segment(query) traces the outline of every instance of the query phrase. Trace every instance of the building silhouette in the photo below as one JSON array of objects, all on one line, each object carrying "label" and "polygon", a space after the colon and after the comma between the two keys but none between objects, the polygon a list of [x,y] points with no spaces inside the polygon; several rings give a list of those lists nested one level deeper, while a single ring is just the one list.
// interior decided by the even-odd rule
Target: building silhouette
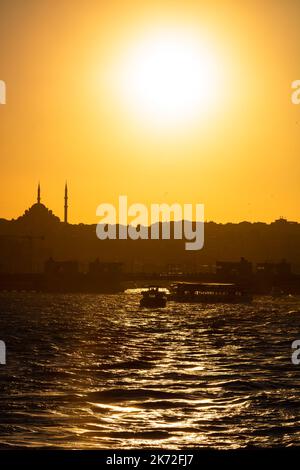
[{"label": "building silhouette", "polygon": [[[206,273],[218,273],[219,278],[251,277],[252,267],[262,262],[270,264],[259,266],[260,277],[268,277],[270,272],[275,270],[281,273],[285,270],[300,274],[300,224],[282,218],[269,224],[260,222],[225,223],[205,222],[204,227],[205,236],[204,249],[192,253],[185,250],[185,239],[179,240],[172,237],[174,225],[171,221],[171,239],[140,240],[99,240],[96,235],[96,219],[94,224],[72,224],[69,220],[69,196],[67,183],[65,182],[61,218],[54,214],[44,203],[45,198],[39,182],[34,203],[18,218],[10,220],[0,219],[0,273],[44,273],[46,261],[51,258],[56,262],[78,262],[78,272],[89,272],[90,264],[98,258],[100,263],[122,263],[124,271],[130,273],[140,272],[149,273],[168,273],[173,265],[176,274],[208,272]],[[287,265],[274,266],[282,260],[286,260]],[[105,264],[99,264],[98,271],[105,270]]]},{"label": "building silhouette", "polygon": [[38,184],[37,195],[37,204],[40,204],[41,199],[40,194],[40,183]]},{"label": "building silhouette", "polygon": [[243,257],[241,257],[240,261],[236,262],[232,261],[216,261],[216,272],[220,279],[226,279],[243,278],[245,279],[250,278],[253,272],[252,263],[247,260]]},{"label": "building silhouette", "polygon": [[67,223],[68,223],[68,192],[67,181],[65,185],[65,189],[64,202],[65,200],[64,209],[64,222]]}]

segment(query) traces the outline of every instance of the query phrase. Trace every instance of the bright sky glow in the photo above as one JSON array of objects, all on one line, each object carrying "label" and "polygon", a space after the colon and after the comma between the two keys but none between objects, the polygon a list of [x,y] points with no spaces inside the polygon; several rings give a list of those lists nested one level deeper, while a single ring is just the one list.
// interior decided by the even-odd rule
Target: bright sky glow
[{"label": "bright sky glow", "polygon": [[199,37],[186,31],[159,31],[149,35],[138,42],[131,48],[123,61],[118,74],[120,81],[120,90],[126,106],[131,110],[135,112],[139,119],[142,119],[157,127],[167,127],[188,124],[195,119],[204,118],[211,112],[215,112],[218,104],[222,97],[222,70],[221,63],[210,45]]}]

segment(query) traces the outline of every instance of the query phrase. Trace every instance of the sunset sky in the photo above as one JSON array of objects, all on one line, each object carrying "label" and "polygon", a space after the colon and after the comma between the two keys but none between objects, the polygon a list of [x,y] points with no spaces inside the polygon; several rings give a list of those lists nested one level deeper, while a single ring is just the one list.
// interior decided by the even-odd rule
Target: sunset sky
[{"label": "sunset sky", "polygon": [[37,183],[41,182],[42,200],[58,217],[63,217],[63,195],[65,179],[69,184],[70,222],[97,223],[96,208],[101,202],[116,203],[120,194],[127,195],[129,203],[205,203],[205,219],[218,222],[259,221],[269,222],[281,216],[300,222],[300,107],[291,103],[291,83],[300,77],[300,2],[296,0],[225,0],[221,1],[181,0],[0,0],[0,77],[7,85],[7,104],[0,106],[0,218],[16,218],[35,201]]}]

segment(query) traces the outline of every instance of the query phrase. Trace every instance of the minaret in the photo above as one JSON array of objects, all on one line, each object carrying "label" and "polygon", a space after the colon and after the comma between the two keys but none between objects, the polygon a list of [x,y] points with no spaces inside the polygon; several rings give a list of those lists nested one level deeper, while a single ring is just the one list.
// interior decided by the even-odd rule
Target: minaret
[{"label": "minaret", "polygon": [[65,188],[64,205],[64,223],[68,223],[68,190],[67,183],[66,181]]},{"label": "minaret", "polygon": [[38,184],[37,195],[37,202],[39,205],[41,200],[40,193],[40,183]]}]

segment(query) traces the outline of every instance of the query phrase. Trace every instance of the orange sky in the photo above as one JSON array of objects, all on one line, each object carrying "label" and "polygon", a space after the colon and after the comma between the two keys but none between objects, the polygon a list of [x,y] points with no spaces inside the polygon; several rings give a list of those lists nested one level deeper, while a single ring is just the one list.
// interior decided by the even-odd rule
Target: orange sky
[{"label": "orange sky", "polygon": [[[299,54],[300,34],[300,2],[273,0],[266,1],[132,0],[89,1],[69,0],[0,0],[0,79],[5,80],[7,88],[7,104],[0,107],[0,150],[1,160],[0,217],[8,218],[17,217],[34,202],[37,182],[41,181],[42,201],[59,216],[63,216],[63,193],[65,179],[69,182],[70,202],[69,222],[97,223],[96,208],[101,202],[116,203],[120,194],[127,194],[129,203],[205,203],[205,218],[219,222],[250,220],[271,221],[280,216],[299,221],[300,177],[300,107],[291,104],[291,82],[300,78]],[[154,38],[156,28],[177,34],[182,31],[196,31],[204,35],[222,70],[218,105],[189,121],[182,116],[179,124],[167,129],[162,125],[159,129],[149,124],[143,115],[134,113],[136,103],[122,100],[112,82],[119,80],[118,67],[148,34]]]}]

